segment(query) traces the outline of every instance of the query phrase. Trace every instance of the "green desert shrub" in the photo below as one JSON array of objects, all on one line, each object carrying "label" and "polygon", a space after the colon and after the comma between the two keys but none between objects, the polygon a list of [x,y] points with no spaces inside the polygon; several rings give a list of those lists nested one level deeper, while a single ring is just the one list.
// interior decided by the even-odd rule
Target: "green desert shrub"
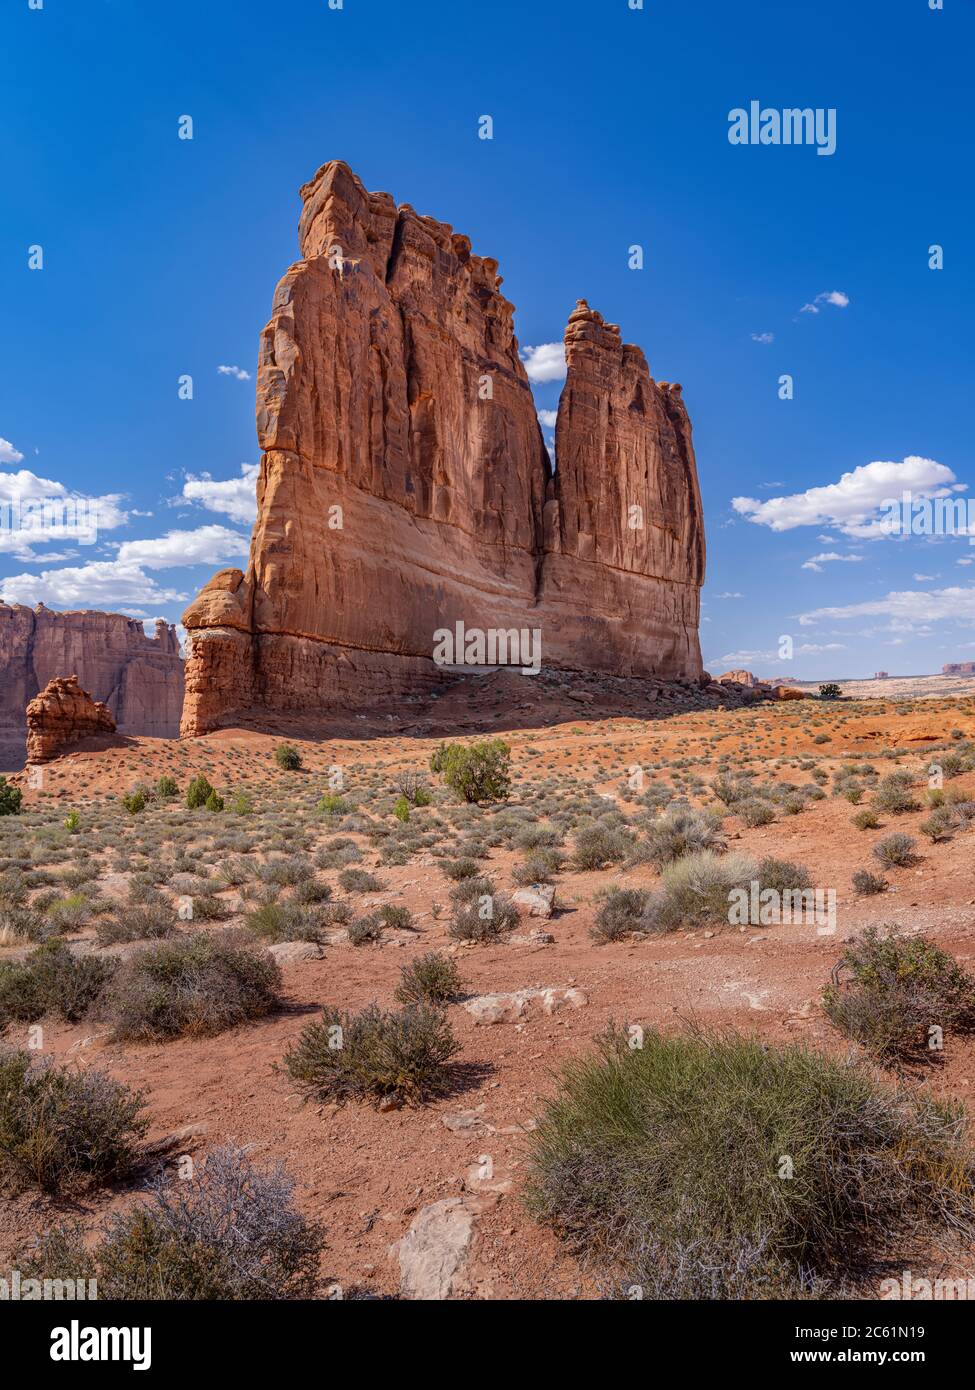
[{"label": "green desert shrub", "polygon": [[326,1007],[320,1020],[307,1026],[285,1058],[286,1069],[308,1095],[320,1101],[370,1100],[417,1104],[448,1092],[453,1081],[451,1062],[460,1049],[441,1010],[426,1003],[408,1004],[398,1012],[385,1012],[374,1004],[354,1015]]},{"label": "green desert shrub", "polygon": [[903,770],[889,775],[880,781],[874,794],[873,805],[878,809],[889,814],[903,814],[920,809],[920,804],[913,790],[911,775]]},{"label": "green desert shrub", "polygon": [[957,827],[956,819],[951,809],[946,806],[942,806],[934,809],[929,817],[920,823],[918,828],[934,843],[950,838]]},{"label": "green desert shrub", "polygon": [[882,1063],[939,1058],[944,1034],[975,1028],[975,981],[952,956],[923,936],[905,937],[895,928],[869,927],[848,946],[834,970],[832,982],[823,989],[824,1012],[841,1033],[864,1046]]},{"label": "green desert shrub", "polygon": [[803,890],[812,887],[812,879],[806,867],[795,863],[769,856],[759,861],[756,877],[761,891],[769,889],[779,892],[786,892],[792,890]]},{"label": "green desert shrub", "polygon": [[206,806],[209,798],[214,793],[214,789],[205,775],[201,774],[191,780],[187,788],[186,803],[189,809],[198,809]]},{"label": "green desert shrub", "polygon": [[644,1298],[709,1300],[814,1297],[845,1286],[880,1259],[900,1252],[907,1241],[956,1232],[970,1240],[975,1231],[975,1175],[963,1109],[878,1083],[869,1071],[797,1046],[782,1048],[731,1035],[661,1035],[611,1029],[594,1053],[569,1062],[530,1139],[527,1199],[531,1213],[563,1234],[606,1284],[639,1288]]},{"label": "green desert shrub", "polygon": [[614,941],[624,938],[634,931],[645,929],[644,914],[652,895],[644,889],[614,889],[602,903],[596,915],[595,923],[590,934],[594,940],[602,943]]},{"label": "green desert shrub", "polygon": [[733,889],[746,888],[757,875],[757,865],[750,857],[737,853],[719,855],[710,850],[705,850],[668,864],[661,874],[661,889],[649,898],[644,913],[644,930],[666,932],[684,927],[692,929],[711,924],[725,923],[729,920],[730,896]]},{"label": "green desert shrub", "polygon": [[887,880],[881,875],[877,875],[865,869],[859,869],[853,872],[851,883],[854,890],[859,896],[870,896],[884,892],[888,885]]},{"label": "green desert shrub", "polygon": [[367,871],[355,868],[349,868],[341,871],[338,876],[339,886],[346,892],[378,892],[383,890],[384,884],[380,879]]},{"label": "green desert shrub", "polygon": [[457,743],[442,743],[432,756],[430,762],[431,771],[441,776],[446,785],[468,803],[508,799],[511,784],[510,763],[510,746],[500,739],[480,741],[468,746]]},{"label": "green desert shrub", "polygon": [[157,785],[157,792],[160,797],[168,800],[176,797],[179,793],[179,788],[175,779],[168,775],[164,775],[159,778]]},{"label": "green desert shrub", "polygon": [[496,891],[488,879],[468,879],[457,887],[466,889],[469,884],[474,891],[469,894],[458,894],[456,888],[451,895],[454,911],[447,933],[453,940],[481,943],[496,941],[518,925],[519,919],[517,908],[507,895]]},{"label": "green desert shrub", "polygon": [[52,1014],[70,1023],[82,1020],[95,1005],[117,968],[117,962],[96,957],[74,955],[64,943],[55,938],[40,945],[23,960],[0,963],[0,1027],[13,1020],[31,1022]]},{"label": "green desert shrub", "polygon": [[369,914],[354,921],[347,927],[349,943],[355,946],[372,944],[382,939],[383,924],[377,914]]},{"label": "green desert shrub", "polygon": [[652,824],[647,834],[645,846],[645,857],[659,869],[689,854],[708,849],[720,850],[723,846],[720,835],[720,817],[712,813],[704,812],[685,806],[677,806],[667,811]]},{"label": "green desert shrub", "polygon": [[122,909],[98,921],[96,928],[98,944],[104,946],[142,940],[160,939],[176,934],[179,930],[175,914],[167,904],[153,902]]},{"label": "green desert shrub", "polygon": [[466,856],[452,861],[443,861],[442,870],[446,877],[456,882],[464,879],[476,877],[479,872],[478,862],[474,858]]},{"label": "green desert shrub", "polygon": [[285,770],[299,770],[302,764],[299,752],[292,744],[281,744],[275,750],[275,759],[279,767]]},{"label": "green desert shrub", "polygon": [[313,1298],[319,1285],[319,1264],[324,1245],[323,1228],[303,1216],[294,1206],[294,1184],[281,1165],[259,1168],[240,1150],[230,1146],[214,1150],[193,1177],[173,1182],[155,1179],[147,1199],[110,1218],[97,1244],[89,1252],[79,1226],[55,1226],[19,1264],[23,1277],[96,1278],[100,1298],[127,1301],[263,1301]]},{"label": "green desert shrub", "polygon": [[78,1071],[54,1066],[51,1059],[23,1050],[0,1048],[0,1177],[8,1188],[34,1186],[55,1193],[93,1184],[114,1182],[128,1175],[135,1162],[138,1144],[148,1130],[148,1119],[143,1116],[143,1097],[92,1066]]},{"label": "green desert shrub", "polygon": [[564,856],[556,848],[540,847],[529,851],[523,861],[512,868],[512,880],[520,886],[549,883],[553,882],[555,875],[563,868]]},{"label": "green desert shrub", "polygon": [[884,867],[907,867],[915,862],[915,840],[906,834],[897,832],[885,837],[873,846],[872,853]]},{"label": "green desert shrub", "polygon": [[611,864],[623,862],[633,851],[635,842],[632,833],[624,827],[596,822],[579,830],[575,837],[572,853],[572,866],[584,870],[599,870]]},{"label": "green desert shrub", "polygon": [[869,808],[865,808],[851,818],[851,822],[858,830],[864,830],[880,828],[882,823],[876,812]]},{"label": "green desert shrub", "polygon": [[139,789],[123,795],[121,800],[125,810],[134,815],[143,812],[148,804],[148,798],[143,790]]},{"label": "green desert shrub", "polygon": [[433,951],[420,956],[401,968],[400,982],[395,991],[396,1001],[404,1005],[425,1003],[443,1005],[455,999],[461,994],[463,987],[458,969],[454,961],[446,954]]},{"label": "green desert shrub", "polygon": [[768,801],[757,797],[740,802],[735,807],[735,811],[747,827],[754,828],[763,826],[773,823],[776,819],[774,805]]},{"label": "green desert shrub", "polygon": [[328,792],[321,797],[317,804],[317,809],[320,814],[331,816],[338,816],[346,814],[350,807],[343,797],[336,793]]},{"label": "green desert shrub", "polygon": [[148,1041],[213,1034],[273,1012],[279,1006],[280,969],[268,953],[254,949],[226,932],[216,935],[201,932],[185,934],[146,948],[123,963],[106,993],[107,1014],[117,1038]]},{"label": "green desert shrub", "polygon": [[20,789],[10,784],[4,776],[0,776],[0,816],[14,815],[20,813],[22,805],[22,794]]},{"label": "green desert shrub", "polygon": [[313,908],[294,902],[272,902],[264,904],[246,916],[245,927],[256,936],[272,943],[287,941],[299,941],[320,942],[324,932],[324,924],[321,914]]},{"label": "green desert shrub", "polygon": [[222,812],[225,808],[224,798],[215,790],[211,790],[204,804],[206,810],[212,813],[217,813]]}]

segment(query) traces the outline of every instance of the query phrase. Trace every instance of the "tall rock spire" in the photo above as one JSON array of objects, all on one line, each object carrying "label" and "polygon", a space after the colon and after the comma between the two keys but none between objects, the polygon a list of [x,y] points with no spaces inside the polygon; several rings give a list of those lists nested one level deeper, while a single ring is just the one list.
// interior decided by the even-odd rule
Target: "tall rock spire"
[{"label": "tall rock spire", "polygon": [[[703,533],[690,433],[678,390],[653,383],[642,355],[580,300],[566,332],[569,372],[560,408],[553,476],[496,261],[473,254],[468,238],[382,193],[370,193],[344,162],[331,162],[302,188],[298,262],[280,280],[260,345],[256,420],[263,455],[258,486],[258,514],[247,572],[221,571],[183,617],[192,640],[182,729],[193,734],[265,713],[313,714],[349,704],[375,705],[439,683],[442,673],[432,660],[435,632],[461,621],[469,628],[541,628],[543,664],[632,674],[697,675],[701,668],[697,644],[698,590],[703,574]],[[642,508],[644,532],[631,534],[629,506]]]}]

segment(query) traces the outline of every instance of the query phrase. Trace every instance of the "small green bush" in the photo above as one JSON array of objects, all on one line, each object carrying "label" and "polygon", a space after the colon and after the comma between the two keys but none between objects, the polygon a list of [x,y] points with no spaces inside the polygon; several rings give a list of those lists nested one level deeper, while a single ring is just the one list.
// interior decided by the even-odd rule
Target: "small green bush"
[{"label": "small green bush", "polygon": [[873,800],[873,805],[880,810],[892,814],[903,814],[920,809],[920,803],[917,799],[912,788],[912,780],[909,773],[898,771],[882,779],[878,785]]},{"label": "small green bush", "polygon": [[346,892],[360,892],[365,893],[383,891],[384,883],[374,875],[367,871],[355,868],[349,868],[341,870],[338,876],[339,886]]},{"label": "small green bush", "polygon": [[80,1227],[55,1226],[18,1265],[24,1278],[96,1278],[100,1298],[127,1301],[262,1301],[312,1298],[319,1287],[319,1261],[324,1247],[324,1232],[318,1224],[308,1221],[293,1205],[294,1184],[282,1166],[256,1168],[242,1150],[230,1146],[214,1150],[194,1176],[170,1184],[160,1177],[154,1181],[148,1199],[110,1218],[101,1240],[89,1254]]},{"label": "small green bush", "polygon": [[444,783],[469,803],[503,800],[509,796],[511,783],[510,764],[510,746],[500,739],[479,741],[469,746],[456,743],[442,743],[432,756],[430,762],[431,770],[442,776]]},{"label": "small green bush", "polygon": [[840,699],[842,695],[841,687],[836,683],[822,683],[819,688],[819,695],[820,699],[829,701]]},{"label": "small green bush", "polygon": [[878,842],[872,849],[873,856],[886,868],[897,867],[908,867],[915,862],[916,856],[914,852],[916,843],[913,838],[903,833],[893,833]]},{"label": "small green bush", "polygon": [[214,789],[204,774],[202,774],[191,780],[187,789],[186,804],[189,809],[198,809],[206,806],[210,796],[214,793]]},{"label": "small green bush", "polygon": [[689,854],[708,849],[724,848],[720,836],[720,817],[688,807],[679,806],[667,811],[654,822],[648,831],[645,850],[646,856],[658,869]]},{"label": "small green bush", "polygon": [[638,889],[614,889],[601,905],[597,913],[595,923],[590,933],[593,939],[602,943],[615,941],[624,938],[634,931],[644,929],[644,913],[651,896],[647,891]]},{"label": "small green bush", "polygon": [[319,813],[330,816],[337,816],[346,814],[349,809],[348,804],[340,794],[328,792],[323,795],[317,804],[317,809]]},{"label": "small green bush", "polygon": [[861,830],[875,829],[880,827],[882,823],[876,812],[866,807],[851,818],[851,823],[857,828]]},{"label": "small green bush", "polygon": [[159,778],[157,785],[157,791],[159,796],[164,799],[171,799],[176,797],[179,793],[178,783],[169,775],[164,775]]},{"label": "small green bush", "polygon": [[633,851],[635,842],[631,833],[623,827],[595,823],[579,830],[575,837],[572,855],[573,867],[584,870],[598,870],[615,863],[619,863],[628,858]]},{"label": "small green bush", "polygon": [[964,1111],[913,1091],[879,1085],[869,1071],[797,1046],[783,1048],[744,1038],[697,1033],[667,1036],[611,1029],[594,1054],[569,1061],[529,1140],[528,1206],[533,1215],[566,1236],[604,1281],[640,1290],[643,1299],[732,1300],[828,1296],[886,1258],[900,1257],[905,1243],[959,1232],[967,1242],[975,1233],[975,1176]]},{"label": "small green bush", "polygon": [[204,804],[207,811],[214,813],[218,813],[223,811],[225,807],[224,799],[214,790],[211,790]]},{"label": "small green bush", "polygon": [[887,1063],[939,1058],[944,1034],[954,1031],[971,1031],[975,1026],[975,980],[950,955],[923,936],[905,937],[894,927],[883,932],[871,926],[846,949],[835,970],[833,980],[823,991],[823,1010],[840,1032],[865,1046],[876,1058]]},{"label": "small green bush", "polygon": [[148,803],[148,799],[144,791],[140,789],[123,795],[121,799],[124,807],[130,814],[138,814],[145,810]]},{"label": "small green bush", "polygon": [[460,975],[455,962],[447,955],[437,952],[430,952],[418,957],[401,969],[400,982],[395,991],[396,1001],[404,1005],[425,1003],[441,1005],[451,1002],[461,994],[463,987]]},{"label": "small green bush", "polygon": [[271,956],[230,939],[227,931],[216,936],[201,932],[181,935],[142,950],[122,964],[105,996],[108,1017],[118,1039],[155,1041],[182,1036],[206,1036],[268,1014],[278,1008],[281,971]]},{"label": "small green bush", "polygon": [[275,749],[275,760],[280,768],[291,771],[300,769],[302,762],[299,752],[292,744],[282,744]]},{"label": "small green bush", "polygon": [[861,896],[876,895],[885,891],[888,885],[887,881],[883,876],[874,874],[866,869],[857,869],[852,876],[852,886],[855,892]]},{"label": "small green bush", "polygon": [[77,1071],[55,1067],[50,1060],[24,1050],[0,1049],[0,1179],[10,1188],[33,1186],[54,1194],[87,1185],[114,1182],[128,1175],[135,1163],[137,1145],[148,1129],[148,1119],[142,1115],[144,1097],[92,1067]]},{"label": "small green bush", "polygon": [[0,816],[20,814],[22,804],[22,794],[20,789],[8,783],[6,777],[0,775]]},{"label": "small green bush", "polygon": [[12,1020],[31,1022],[52,1014],[70,1023],[81,1021],[92,1009],[116,970],[118,962],[93,956],[76,956],[57,938],[42,943],[23,960],[0,963],[0,1027]]},{"label": "small green bush", "polygon": [[315,1100],[340,1102],[352,1099],[391,1100],[395,1103],[420,1103],[449,1091],[452,1079],[451,1060],[460,1050],[443,1013],[427,1003],[409,1004],[398,1012],[385,1012],[372,1004],[355,1016],[326,1007],[319,1022],[308,1025],[284,1060],[290,1075]]}]

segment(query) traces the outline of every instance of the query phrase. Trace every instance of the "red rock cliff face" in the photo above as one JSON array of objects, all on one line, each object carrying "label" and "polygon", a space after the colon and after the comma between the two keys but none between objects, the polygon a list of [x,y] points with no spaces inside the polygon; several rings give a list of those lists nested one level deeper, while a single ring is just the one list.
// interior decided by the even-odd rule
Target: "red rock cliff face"
[{"label": "red rock cliff face", "polygon": [[699,675],[698,598],[704,565],[703,527],[690,428],[678,388],[654,383],[642,354],[580,301],[566,332],[569,371],[559,411],[554,473],[546,451],[495,261],[473,255],[469,239],[381,193],[370,194],[344,163],[325,165],[304,189],[299,231],[302,259],[280,280],[260,346],[256,421],[263,455],[249,568],[217,574],[184,616],[192,637],[182,732],[196,733],[266,713],[310,714],[350,704],[375,705],[440,682],[433,633],[462,621],[468,629],[540,629],[542,664],[623,674]]},{"label": "red rock cliff face", "polygon": [[29,701],[55,677],[76,673],[83,687],[107,705],[121,733],[165,737],[177,736],[183,693],[183,663],[174,626],[159,621],[154,638],[146,637],[141,621],[101,611],[55,612],[40,605],[35,608],[0,603],[0,757],[12,766],[14,761],[22,760],[26,729],[25,710]]}]

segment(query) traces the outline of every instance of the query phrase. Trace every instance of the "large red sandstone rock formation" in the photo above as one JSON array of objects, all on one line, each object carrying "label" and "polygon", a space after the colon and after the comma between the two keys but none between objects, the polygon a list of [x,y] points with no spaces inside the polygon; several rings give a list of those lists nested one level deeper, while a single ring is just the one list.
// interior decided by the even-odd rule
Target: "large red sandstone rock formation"
[{"label": "large red sandstone rock formation", "polygon": [[76,675],[53,678],[41,693],[29,702],[26,712],[28,732],[27,737],[27,763],[44,763],[57,758],[75,744],[90,737],[112,735],[116,730],[115,720],[106,705],[93,699],[89,693],[81,688]]},{"label": "large red sandstone rock formation", "polygon": [[175,628],[159,620],[154,638],[146,637],[142,622],[122,615],[98,611],[54,612],[39,604],[36,608],[0,603],[0,770],[23,760],[26,704],[53,678],[76,672],[82,685],[107,705],[123,734],[174,738],[178,732],[183,692],[183,664]]},{"label": "large red sandstone rock formation", "polygon": [[300,715],[385,702],[437,685],[443,674],[432,659],[437,629],[540,629],[543,665],[624,675],[700,676],[699,593],[704,571],[704,533],[690,426],[679,387],[653,381],[643,354],[580,300],[565,331],[568,369],[556,426],[556,470],[549,461],[495,260],[473,255],[469,239],[381,193],[369,193],[346,165],[333,161],[303,187],[299,239],[302,258],[281,279],[260,347],[256,422],[263,455],[249,568],[218,573],[184,615],[192,639],[182,728],[187,735],[280,713]]},{"label": "large red sandstone rock formation", "polygon": [[975,662],[971,661],[963,661],[965,662],[948,663],[942,666],[942,674],[975,674]]}]

